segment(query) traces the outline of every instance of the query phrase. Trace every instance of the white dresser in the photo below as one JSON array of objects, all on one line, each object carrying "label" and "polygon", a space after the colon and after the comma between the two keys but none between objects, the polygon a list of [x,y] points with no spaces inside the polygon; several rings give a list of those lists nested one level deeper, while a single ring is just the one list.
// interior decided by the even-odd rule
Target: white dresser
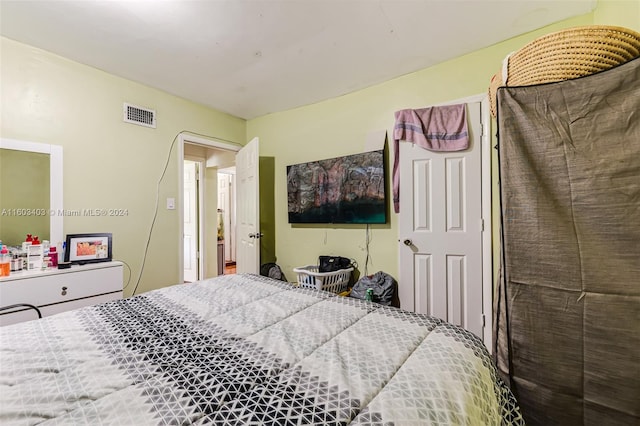
[{"label": "white dresser", "polygon": [[[43,317],[86,306],[123,298],[123,263],[117,261],[105,262],[81,265],[75,265],[67,269],[53,269],[42,271],[26,271],[12,272],[10,276],[0,278],[0,307],[16,304],[28,304],[37,306],[40,310]],[[6,311],[0,311],[0,326],[36,319],[38,314],[35,310],[22,307]]]}]

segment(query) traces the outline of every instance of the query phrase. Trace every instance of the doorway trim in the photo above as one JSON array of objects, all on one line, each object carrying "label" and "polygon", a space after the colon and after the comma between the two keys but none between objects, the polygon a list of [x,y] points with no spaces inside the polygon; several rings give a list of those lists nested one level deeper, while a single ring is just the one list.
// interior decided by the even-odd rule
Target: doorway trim
[{"label": "doorway trim", "polygon": [[[177,202],[178,210],[179,239],[178,250],[178,272],[179,282],[184,282],[184,174],[184,159],[185,161],[184,148],[185,144],[195,145],[218,150],[237,152],[241,149],[241,145],[222,141],[215,138],[202,135],[198,136],[185,132],[180,132],[178,138],[178,198]],[[201,266],[200,280],[207,276],[207,271],[205,259],[209,250],[217,251],[217,247],[208,247],[206,243],[206,239],[202,237],[207,233],[207,225],[204,219],[206,216],[206,208],[204,201],[200,207],[199,223],[200,245],[200,254],[199,263]],[[202,179],[200,183],[202,192],[206,193],[205,183]]]},{"label": "doorway trim", "polygon": [[[196,223],[197,240],[196,247],[196,258],[195,260],[197,272],[197,280],[201,279],[204,275],[205,262],[202,254],[205,242],[204,235],[202,227],[204,210],[204,169],[206,165],[206,159],[203,157],[199,157],[188,155],[184,155],[183,165],[188,162],[194,162],[196,174],[194,177],[196,181],[196,214],[195,213]],[[181,210],[183,213],[183,226],[184,224],[184,215],[185,205]],[[185,282],[186,277],[184,275],[181,282]],[[184,180],[183,182],[183,196],[184,194]],[[184,237],[184,225],[183,227],[183,239]],[[183,202],[188,202],[184,198]],[[184,249],[184,245],[180,246]]]}]

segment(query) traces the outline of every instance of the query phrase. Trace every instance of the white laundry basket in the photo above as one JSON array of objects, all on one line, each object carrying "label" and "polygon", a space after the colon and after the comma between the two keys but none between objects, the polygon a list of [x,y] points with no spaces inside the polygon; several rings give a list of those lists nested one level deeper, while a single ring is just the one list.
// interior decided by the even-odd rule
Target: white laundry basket
[{"label": "white laundry basket", "polygon": [[292,269],[298,275],[298,284],[302,287],[328,291],[336,293],[339,293],[347,290],[353,267],[330,272],[319,272],[319,267],[316,265],[309,265]]}]

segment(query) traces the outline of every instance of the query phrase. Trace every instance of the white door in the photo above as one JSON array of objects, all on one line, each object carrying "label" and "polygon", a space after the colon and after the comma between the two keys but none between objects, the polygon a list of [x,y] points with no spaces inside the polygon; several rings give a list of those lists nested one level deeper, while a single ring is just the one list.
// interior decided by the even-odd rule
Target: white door
[{"label": "white door", "polygon": [[259,143],[258,138],[254,138],[236,154],[236,264],[236,273],[259,273],[260,259],[259,199],[258,181],[259,173]]},{"label": "white door", "polygon": [[184,160],[184,187],[183,191],[184,197],[184,226],[183,230],[184,248],[184,282],[193,282],[198,280],[198,204],[197,206],[198,192],[197,181],[198,175],[197,162]]},{"label": "white door", "polygon": [[400,274],[399,297],[402,308],[435,316],[465,328],[483,338],[482,200],[481,155],[481,109],[478,103],[467,103],[467,117],[471,140],[470,146],[466,151],[452,152],[432,152],[407,142],[400,142],[400,211],[399,216]]}]

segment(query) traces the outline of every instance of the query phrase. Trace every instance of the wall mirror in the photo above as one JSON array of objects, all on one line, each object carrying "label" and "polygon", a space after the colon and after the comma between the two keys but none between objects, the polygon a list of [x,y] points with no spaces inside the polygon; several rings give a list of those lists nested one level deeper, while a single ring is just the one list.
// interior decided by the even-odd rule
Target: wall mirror
[{"label": "wall mirror", "polygon": [[48,240],[53,244],[64,241],[63,224],[63,163],[62,146],[10,139],[0,138],[0,239],[4,244],[12,246],[21,244],[27,234],[37,235],[41,241]]}]

